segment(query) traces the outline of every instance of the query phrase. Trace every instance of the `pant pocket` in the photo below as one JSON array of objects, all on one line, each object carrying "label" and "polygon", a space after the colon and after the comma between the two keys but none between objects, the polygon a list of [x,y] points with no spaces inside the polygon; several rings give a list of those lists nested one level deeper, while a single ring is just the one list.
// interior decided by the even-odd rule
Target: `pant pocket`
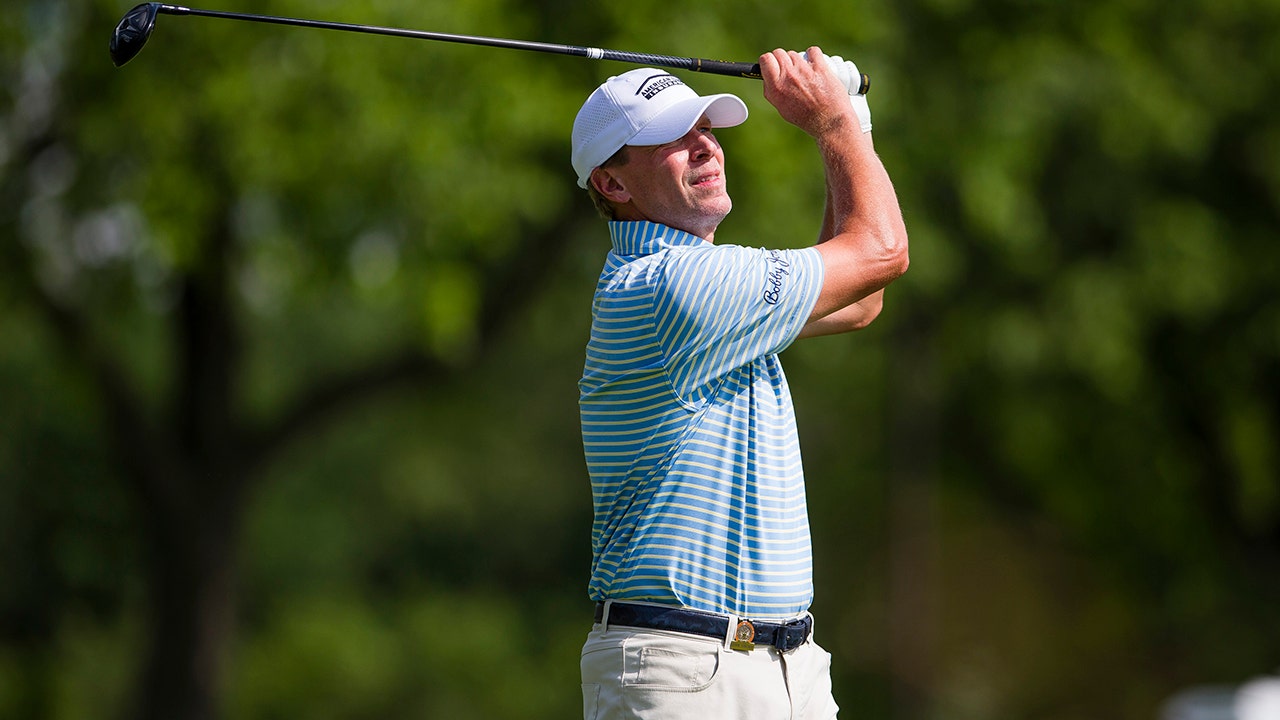
[{"label": "pant pocket", "polygon": [[583,714],[584,720],[597,720],[599,705],[600,685],[593,683],[582,683],[583,707]]},{"label": "pant pocket", "polygon": [[656,642],[648,639],[641,641],[628,641],[624,647],[622,683],[624,688],[695,692],[706,688],[714,680],[719,664],[719,646],[706,643],[674,643],[660,640]]},{"label": "pant pocket", "polygon": [[622,687],[662,689],[673,691],[697,691],[708,686],[716,674],[716,652],[693,653],[673,651],[658,647],[642,647],[633,655],[627,653],[622,676]]},{"label": "pant pocket", "polygon": [[795,717],[799,720],[831,720],[837,717],[838,707],[832,694],[831,669],[831,655],[815,643],[811,642],[798,649],[788,657],[788,681],[792,691],[796,709]]}]

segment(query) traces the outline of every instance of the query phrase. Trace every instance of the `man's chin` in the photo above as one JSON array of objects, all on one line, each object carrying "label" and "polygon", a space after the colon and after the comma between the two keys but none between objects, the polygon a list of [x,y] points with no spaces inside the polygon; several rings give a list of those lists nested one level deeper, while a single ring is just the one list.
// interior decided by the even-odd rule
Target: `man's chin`
[{"label": "man's chin", "polygon": [[725,196],[703,206],[707,215],[712,216],[718,215],[721,220],[728,215],[732,208],[732,203],[728,196]]},{"label": "man's chin", "polygon": [[722,210],[727,213],[732,204],[731,198],[724,188],[722,183],[717,186],[704,188],[699,192],[692,194],[690,198],[695,206],[706,212],[716,212]]}]

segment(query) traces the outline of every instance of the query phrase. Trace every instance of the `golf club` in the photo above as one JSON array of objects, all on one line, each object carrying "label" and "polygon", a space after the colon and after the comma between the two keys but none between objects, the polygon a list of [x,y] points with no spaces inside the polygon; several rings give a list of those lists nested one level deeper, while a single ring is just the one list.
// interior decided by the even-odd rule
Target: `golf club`
[{"label": "golf club", "polygon": [[[119,68],[137,55],[153,32],[158,14],[191,15],[276,24],[459,43],[575,56],[681,69],[691,71],[760,79],[759,64],[637,53],[597,48],[402,29],[342,23],[196,9],[159,3],[143,3],[134,7],[121,19],[112,36],[109,47],[113,63]],[[860,93],[868,92],[870,85],[869,76],[862,74]]]}]

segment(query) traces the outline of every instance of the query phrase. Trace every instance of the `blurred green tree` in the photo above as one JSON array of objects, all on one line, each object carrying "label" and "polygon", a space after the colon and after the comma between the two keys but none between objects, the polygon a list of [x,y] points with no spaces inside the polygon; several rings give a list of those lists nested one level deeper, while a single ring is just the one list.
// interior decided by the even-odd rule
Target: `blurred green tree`
[{"label": "blurred green tree", "polygon": [[[504,328],[520,318],[570,244],[564,240],[587,213],[569,210],[568,187],[555,181],[570,90],[540,64],[426,47],[409,56],[404,44],[161,16],[155,41],[127,69],[112,69],[101,48],[121,9],[109,3],[28,4],[6,22],[23,41],[9,44],[4,201],[6,300],[18,318],[13,329],[45,335],[34,352],[61,359],[51,383],[79,388],[63,412],[98,416],[68,433],[86,436],[79,483],[119,480],[125,492],[109,494],[136,524],[137,574],[146,614],[134,718],[216,717],[234,629],[244,515],[267,466],[296,439],[362,401],[406,384],[444,388],[489,351]],[[342,6],[348,19],[416,22],[461,29],[498,9],[481,0],[413,14],[372,3]],[[520,32],[534,22],[505,7],[490,32]],[[264,10],[305,13],[319,9],[284,1]]]}]

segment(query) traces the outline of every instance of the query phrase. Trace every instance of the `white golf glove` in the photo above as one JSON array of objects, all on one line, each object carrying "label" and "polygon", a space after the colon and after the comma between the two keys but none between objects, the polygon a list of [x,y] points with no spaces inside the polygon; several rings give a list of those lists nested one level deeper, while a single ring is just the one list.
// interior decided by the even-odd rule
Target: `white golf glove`
[{"label": "white golf glove", "polygon": [[[837,55],[826,56],[828,64],[847,89],[851,103],[860,122],[861,128],[864,133],[870,132],[872,127],[871,115],[865,94],[858,93],[861,86],[861,75],[853,61],[847,61]],[[808,61],[807,51],[801,55]]]}]

